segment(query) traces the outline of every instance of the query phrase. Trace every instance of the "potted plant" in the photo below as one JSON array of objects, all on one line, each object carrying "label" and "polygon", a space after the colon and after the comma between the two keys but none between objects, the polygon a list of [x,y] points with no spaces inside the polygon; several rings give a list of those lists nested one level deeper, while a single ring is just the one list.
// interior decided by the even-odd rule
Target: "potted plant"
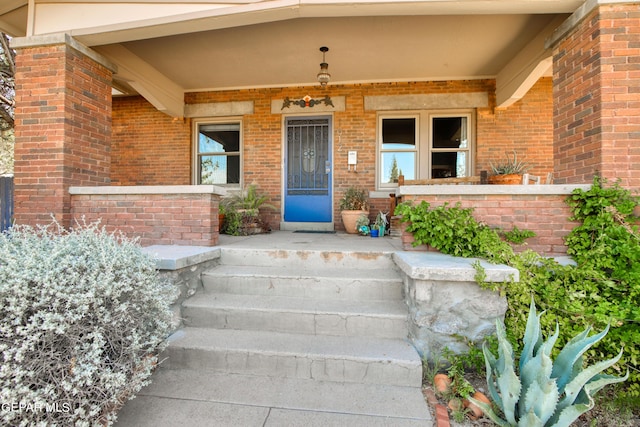
[{"label": "potted plant", "polygon": [[356,221],[356,228],[359,233],[365,236],[369,234],[370,232],[370,222],[368,216],[364,214],[360,214],[360,215]]},{"label": "potted plant", "polygon": [[343,224],[347,233],[354,234],[358,232],[356,222],[362,213],[368,217],[369,213],[368,206],[368,197],[365,190],[354,187],[350,187],[346,191],[339,203],[339,207],[341,210],[341,215]]},{"label": "potted plant", "polygon": [[522,184],[522,176],[528,169],[528,164],[524,161],[519,159],[515,150],[514,149],[512,157],[506,152],[506,158],[503,162],[496,164],[491,163],[492,174],[488,178],[489,184],[508,184],[513,185],[518,184]]},{"label": "potted plant", "polygon": [[268,196],[259,193],[255,184],[251,184],[243,191],[239,191],[231,196],[222,200],[221,205],[225,213],[225,230],[228,234],[241,235],[257,234],[269,231],[269,227],[260,219],[259,212],[259,208],[276,208],[267,203]]},{"label": "potted plant", "polygon": [[[380,211],[377,215],[375,220],[373,226],[371,227],[372,237],[379,237],[377,236],[384,237],[387,223],[387,214]],[[372,232],[376,231],[376,233]]]}]

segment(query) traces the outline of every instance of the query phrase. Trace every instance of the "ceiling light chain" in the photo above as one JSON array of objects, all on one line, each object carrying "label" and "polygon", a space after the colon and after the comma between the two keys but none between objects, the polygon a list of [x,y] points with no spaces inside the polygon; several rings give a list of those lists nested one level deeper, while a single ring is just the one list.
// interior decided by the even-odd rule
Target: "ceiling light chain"
[{"label": "ceiling light chain", "polygon": [[328,71],[328,64],[325,60],[325,55],[329,48],[324,46],[319,49],[323,55],[323,59],[320,65],[320,70],[317,75],[317,79],[322,87],[326,87],[327,84],[330,80],[331,76]]}]

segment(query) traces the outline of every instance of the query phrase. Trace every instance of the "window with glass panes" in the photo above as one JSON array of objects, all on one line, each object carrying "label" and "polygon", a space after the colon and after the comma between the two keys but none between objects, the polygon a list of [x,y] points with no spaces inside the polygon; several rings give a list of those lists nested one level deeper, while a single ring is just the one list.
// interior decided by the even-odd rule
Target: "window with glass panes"
[{"label": "window with glass panes", "polygon": [[378,188],[396,187],[399,174],[407,180],[458,177],[467,177],[471,175],[473,158],[472,157],[473,111],[443,112],[426,111],[407,113],[383,114],[379,116],[378,125]]},{"label": "window with glass panes", "polygon": [[233,123],[197,123],[196,160],[196,184],[231,185],[239,185],[241,176],[241,126],[239,122]]},{"label": "window with glass panes", "polygon": [[441,116],[433,115],[431,118],[430,135],[431,139],[430,150],[430,158],[431,162],[430,166],[431,174],[430,178],[466,177],[469,176],[470,166],[470,150],[468,117],[464,116]]},{"label": "window with glass panes", "polygon": [[398,175],[404,175],[405,179],[415,179],[416,173],[416,162],[418,151],[417,141],[418,142],[417,134],[419,119],[416,115],[412,117],[382,117],[379,123],[380,129],[380,137],[379,178],[381,187],[397,185]]}]

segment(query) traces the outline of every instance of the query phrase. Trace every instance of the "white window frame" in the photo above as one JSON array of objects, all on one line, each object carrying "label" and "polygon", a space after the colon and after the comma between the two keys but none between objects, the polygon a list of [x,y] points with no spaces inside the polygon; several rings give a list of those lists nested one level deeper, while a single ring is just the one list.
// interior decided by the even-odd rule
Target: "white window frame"
[{"label": "white window frame", "polygon": [[203,125],[214,125],[231,124],[239,126],[239,152],[232,152],[218,153],[215,155],[226,156],[231,154],[239,156],[239,183],[223,184],[212,184],[222,187],[233,189],[243,188],[244,172],[244,162],[243,149],[244,143],[242,118],[236,117],[229,117],[223,118],[218,117],[214,118],[201,118],[192,120],[192,181],[194,185],[198,185],[200,178],[200,158],[201,154],[199,151],[199,127]]},{"label": "white window frame", "polygon": [[[377,126],[377,135],[376,176],[376,188],[381,189],[393,188],[397,187],[397,183],[381,182],[385,174],[382,169],[384,153],[415,153],[413,166],[417,177],[419,174],[420,145],[419,147],[420,138],[421,118],[419,113],[402,112],[402,113],[382,114],[378,115]],[[415,143],[412,149],[383,149],[383,121],[386,119],[411,119],[415,119]]]},{"label": "white window frame", "polygon": [[[468,155],[466,176],[472,176],[475,170],[476,152],[475,147],[476,125],[476,109],[468,109],[442,110],[410,110],[378,113],[377,122],[376,163],[376,189],[383,190],[397,187],[397,183],[389,183],[381,182],[384,176],[382,168],[382,153],[399,150],[382,150],[382,120],[389,118],[416,118],[416,128],[415,163],[415,179],[431,179],[432,167],[432,152],[441,152],[464,151]],[[467,127],[468,147],[460,149],[453,149],[449,148],[439,149],[433,149],[433,118],[462,117],[467,118]]]},{"label": "white window frame", "polygon": [[[474,154],[475,150],[472,148],[475,146],[473,142],[475,138],[473,138],[475,126],[473,111],[468,110],[464,112],[460,111],[443,113],[441,112],[428,112],[428,126],[429,130],[428,135],[428,168],[427,175],[424,179],[428,179],[432,178],[431,174],[433,169],[432,158],[433,153],[441,152],[445,153],[450,152],[463,152],[467,153],[467,157],[465,177],[471,176],[474,170]],[[433,148],[433,119],[440,118],[450,118],[452,117],[456,118],[463,117],[467,119],[467,147],[454,149],[455,148]]]}]

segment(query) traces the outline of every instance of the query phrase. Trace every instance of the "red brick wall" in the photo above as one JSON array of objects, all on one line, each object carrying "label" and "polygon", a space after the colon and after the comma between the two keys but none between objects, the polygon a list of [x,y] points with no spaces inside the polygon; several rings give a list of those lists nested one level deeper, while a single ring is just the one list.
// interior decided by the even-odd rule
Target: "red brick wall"
[{"label": "red brick wall", "polygon": [[611,179],[620,178],[622,185],[640,189],[640,38],[640,4],[630,4],[603,5],[590,12],[554,49],[554,114],[556,123],[554,156],[558,182],[590,182],[595,174]]},{"label": "red brick wall", "polygon": [[141,97],[114,98],[113,106],[112,159],[111,157],[112,170],[111,179],[112,185],[191,185],[191,152],[190,121],[186,119],[174,119],[159,111]]},{"label": "red brick wall", "polygon": [[111,71],[67,45],[18,49],[16,60],[16,89],[15,200],[15,219],[17,223],[34,225],[51,223],[51,213],[63,225],[69,224],[70,197],[67,190],[71,186],[87,186],[108,185],[110,173],[110,153],[109,138],[111,134]]},{"label": "red brick wall", "polygon": [[[564,202],[569,195],[524,195],[490,194],[488,195],[425,195],[404,197],[404,201],[413,200],[416,204],[425,199],[432,207],[442,206],[447,201],[451,206],[459,202],[463,208],[474,208],[473,216],[479,221],[483,222],[493,228],[499,228],[509,232],[515,226],[522,230],[530,230],[535,232],[537,236],[526,240],[526,245],[517,245],[513,247],[517,251],[529,249],[544,255],[562,255],[567,253],[563,238],[579,223],[567,221],[571,214],[569,206]],[[406,250],[412,250],[413,236],[403,231],[403,245]]]},{"label": "red brick wall", "polygon": [[218,244],[218,206],[219,196],[211,194],[120,194],[98,195],[73,195],[71,213],[74,220],[90,223],[100,220],[100,224],[105,226],[109,232],[120,231],[130,238],[140,238],[140,245],[147,246],[156,244],[174,245],[214,246]]},{"label": "red brick wall", "polygon": [[[552,96],[550,79],[543,79],[521,100],[507,110],[495,110],[495,80],[394,83],[388,84],[332,85],[325,89],[314,87],[187,93],[184,101],[189,104],[236,101],[254,101],[254,113],[243,117],[244,156],[244,184],[256,183],[261,191],[269,195],[271,204],[281,207],[282,177],[282,114],[271,114],[271,100],[288,98],[296,99],[307,95],[316,98],[328,95],[334,97],[345,96],[346,111],[334,113],[334,215],[336,228],[342,229],[337,202],[347,188],[353,185],[375,190],[376,111],[364,111],[364,96],[447,93],[490,92],[490,107],[477,112],[477,173],[488,168],[490,158],[502,158],[507,150],[517,149],[532,165],[531,173],[544,174],[552,169]],[[143,99],[114,99],[114,124],[113,181],[121,185],[170,183],[183,183],[172,181],[173,177],[189,176],[191,161],[188,154],[190,143],[190,128],[188,123],[177,123],[171,118],[155,111]],[[347,171],[347,153],[351,150],[358,150],[358,173]],[[277,211],[264,211],[273,229],[278,229],[281,213]],[[379,209],[388,210],[388,198],[372,200],[372,218]],[[174,139],[156,135],[157,129],[175,133]],[[152,142],[150,148],[138,150],[139,145],[154,141],[157,136],[161,143]],[[149,149],[153,152],[153,161],[137,161],[149,155]],[[160,150],[165,144],[173,149]]]},{"label": "red brick wall", "polygon": [[505,158],[506,154],[513,155],[513,150],[516,150],[517,155],[529,165],[531,174],[543,176],[553,171],[553,111],[552,82],[551,78],[541,78],[530,90],[525,97],[506,109],[482,109],[478,111],[477,140],[477,170],[491,170],[491,162],[495,163]]}]

